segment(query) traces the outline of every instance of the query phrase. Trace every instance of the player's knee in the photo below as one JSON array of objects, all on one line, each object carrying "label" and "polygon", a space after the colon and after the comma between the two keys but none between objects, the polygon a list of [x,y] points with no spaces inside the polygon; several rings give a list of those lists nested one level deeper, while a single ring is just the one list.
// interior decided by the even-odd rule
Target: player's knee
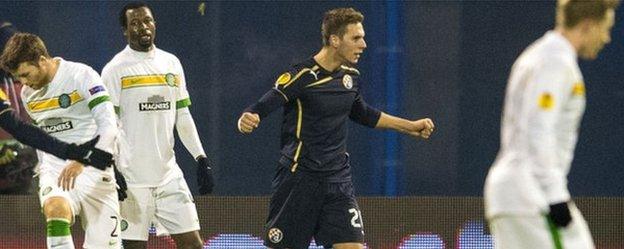
[{"label": "player's knee", "polygon": [[59,197],[51,197],[44,202],[43,209],[44,214],[47,219],[54,218],[63,218],[71,221],[72,219],[71,209],[69,203],[65,198]]},{"label": "player's knee", "polygon": [[333,245],[333,249],[364,249],[363,244],[359,243],[339,243]]}]

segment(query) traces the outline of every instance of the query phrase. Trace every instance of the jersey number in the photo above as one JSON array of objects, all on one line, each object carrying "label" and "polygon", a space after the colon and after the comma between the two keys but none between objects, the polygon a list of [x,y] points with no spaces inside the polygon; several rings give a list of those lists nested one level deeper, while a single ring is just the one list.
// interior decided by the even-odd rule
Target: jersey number
[{"label": "jersey number", "polygon": [[354,208],[347,210],[354,215],[353,216],[351,219],[351,225],[354,227],[358,228],[362,228],[362,223],[360,218],[361,216],[361,211],[358,210]]},{"label": "jersey number", "polygon": [[115,226],[110,235],[112,236],[110,237],[118,237],[117,231],[118,223],[119,223],[118,221],[118,217],[114,216],[110,216],[110,218],[114,220]]}]

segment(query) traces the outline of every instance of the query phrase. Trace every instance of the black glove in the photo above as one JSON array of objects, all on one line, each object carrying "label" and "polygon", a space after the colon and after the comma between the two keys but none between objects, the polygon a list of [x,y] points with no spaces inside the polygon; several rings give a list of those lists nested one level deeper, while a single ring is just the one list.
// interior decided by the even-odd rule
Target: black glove
[{"label": "black glove", "polygon": [[199,189],[200,196],[201,195],[211,194],[214,186],[214,181],[212,172],[212,168],[210,166],[209,159],[204,156],[200,156],[197,160],[198,165],[197,172],[197,178]]},{"label": "black glove", "polygon": [[110,166],[113,162],[113,158],[112,154],[102,150],[95,148],[95,144],[99,141],[99,136],[97,136],[89,141],[79,145],[73,144],[69,144],[66,151],[66,159],[69,159],[77,161],[83,164],[92,166],[101,170],[103,170]]},{"label": "black glove", "polygon": [[550,204],[550,211],[548,215],[551,221],[558,227],[565,227],[570,223],[572,219],[568,205],[565,201],[560,203]]},{"label": "black glove", "polygon": [[125,177],[116,169],[118,168],[114,166],[114,171],[116,182],[118,186],[117,190],[118,196],[118,200],[121,201],[125,200],[127,197],[127,192],[126,194],[127,188],[127,184],[125,180]]}]

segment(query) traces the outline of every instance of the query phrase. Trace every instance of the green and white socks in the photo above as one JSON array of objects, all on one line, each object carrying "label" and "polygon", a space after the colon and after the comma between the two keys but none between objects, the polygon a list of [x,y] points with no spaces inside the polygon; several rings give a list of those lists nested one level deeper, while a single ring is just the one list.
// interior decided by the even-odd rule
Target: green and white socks
[{"label": "green and white socks", "polygon": [[47,249],[75,249],[73,241],[71,234],[70,225],[70,221],[66,219],[60,218],[51,218],[47,220]]}]

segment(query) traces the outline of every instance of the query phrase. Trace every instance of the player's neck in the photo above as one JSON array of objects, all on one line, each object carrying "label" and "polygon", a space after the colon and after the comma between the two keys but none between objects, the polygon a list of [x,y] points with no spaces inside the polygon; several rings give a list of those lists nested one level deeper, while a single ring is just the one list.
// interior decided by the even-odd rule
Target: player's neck
[{"label": "player's neck", "polygon": [[60,60],[58,59],[53,58],[49,58],[47,61],[49,69],[46,76],[47,76],[47,84],[51,83],[55,76],[58,71],[59,66],[60,64]]},{"label": "player's neck", "polygon": [[323,47],[313,58],[322,68],[330,72],[332,72],[341,66],[342,62],[341,60],[337,58],[336,52],[331,49],[327,47]]},{"label": "player's neck", "polygon": [[581,47],[582,47],[584,39],[583,36],[584,36],[582,32],[577,28],[565,29],[567,28],[562,27],[558,27],[554,30],[563,36],[574,48],[577,52],[578,52]]}]

